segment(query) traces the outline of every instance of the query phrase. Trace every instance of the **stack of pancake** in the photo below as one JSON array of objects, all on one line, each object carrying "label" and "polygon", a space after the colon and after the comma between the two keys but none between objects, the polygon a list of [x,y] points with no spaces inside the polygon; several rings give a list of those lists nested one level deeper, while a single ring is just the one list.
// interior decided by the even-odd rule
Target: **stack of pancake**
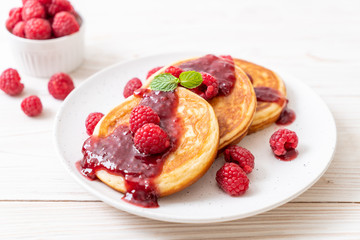
[{"label": "stack of pancake", "polygon": [[[269,126],[277,120],[285,106],[274,102],[258,102],[253,88],[260,87],[266,87],[274,89],[286,97],[286,91],[284,83],[278,75],[270,70],[255,64],[239,59],[233,59],[236,82],[228,95],[219,95],[208,101],[187,89],[179,87],[174,91],[179,98],[179,102],[176,113],[177,117],[181,119],[183,126],[183,131],[176,149],[167,156],[162,171],[154,180],[157,187],[158,196],[165,196],[181,190],[198,180],[209,168],[216,157],[218,151],[223,149],[230,144],[236,144],[249,133],[253,133]],[[103,117],[94,130],[94,136],[105,137],[111,133],[116,126],[129,123],[130,111],[140,103],[139,97],[131,96]],[[110,173],[105,170],[95,172],[99,179],[111,187],[121,192],[127,192],[124,177]],[[164,72],[167,67],[180,65],[198,58],[193,58],[169,64],[148,78],[143,88],[148,88],[155,76]]]}]

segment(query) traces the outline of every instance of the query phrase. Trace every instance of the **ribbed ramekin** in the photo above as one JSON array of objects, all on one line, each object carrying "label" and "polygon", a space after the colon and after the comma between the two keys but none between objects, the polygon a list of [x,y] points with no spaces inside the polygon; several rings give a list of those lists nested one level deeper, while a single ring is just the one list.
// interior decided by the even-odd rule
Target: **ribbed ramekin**
[{"label": "ribbed ramekin", "polygon": [[34,40],[22,38],[16,36],[6,30],[8,33],[8,40],[13,53],[14,60],[16,65],[14,67],[28,75],[36,77],[49,77],[58,72],[63,72],[68,73],[79,67],[83,61],[84,57],[84,23],[83,20],[79,31],[71,35],[49,40]]}]

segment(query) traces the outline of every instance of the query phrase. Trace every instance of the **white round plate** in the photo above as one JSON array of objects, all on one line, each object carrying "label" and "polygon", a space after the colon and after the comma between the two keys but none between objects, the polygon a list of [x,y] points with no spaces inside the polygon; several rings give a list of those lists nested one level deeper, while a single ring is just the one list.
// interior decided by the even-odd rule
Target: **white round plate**
[{"label": "white round plate", "polygon": [[80,174],[74,164],[82,158],[81,148],[83,143],[87,137],[84,122],[89,113],[97,111],[105,114],[124,100],[123,93],[123,88],[127,81],[135,76],[145,80],[147,71],[156,66],[161,66],[185,58],[196,56],[186,53],[180,54],[169,54],[153,56],[117,64],[95,74],[69,95],[58,112],[55,123],[55,142],[58,153],[66,167],[73,177],[90,192],[103,201],[116,208],[141,216],[154,219],[173,222],[196,223],[205,223],[225,221],[243,218],[267,211],[283,204],[300,195],[318,180],[326,170],[330,163],[336,146],[336,128],[334,120],[328,108],[321,99],[310,88],[300,81],[290,76],[280,73],[287,87],[290,108],[295,110],[297,117],[294,123],[286,127],[295,131],[299,137],[298,156],[295,160],[287,162],[276,159],[273,155],[268,142],[272,133],[280,127],[275,124],[264,130],[246,137],[241,141],[240,145],[250,150],[255,157],[255,170],[249,175],[250,186],[246,194],[240,197],[231,197],[218,188],[215,179],[216,171],[223,165],[224,161],[222,156],[217,159],[211,168],[199,181],[182,191],[167,197],[159,199],[160,207],[155,209],[138,207],[121,200],[122,194],[116,191],[99,181],[90,181]]}]

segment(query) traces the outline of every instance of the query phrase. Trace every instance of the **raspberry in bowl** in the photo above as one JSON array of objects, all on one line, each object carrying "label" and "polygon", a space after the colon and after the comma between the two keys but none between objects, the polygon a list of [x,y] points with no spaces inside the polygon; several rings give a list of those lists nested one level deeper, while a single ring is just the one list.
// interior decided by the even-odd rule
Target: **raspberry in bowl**
[{"label": "raspberry in bowl", "polygon": [[14,59],[18,69],[27,74],[36,77],[49,77],[57,72],[70,72],[76,69],[83,62],[84,54],[84,23],[82,18],[74,9],[70,2],[66,0],[27,0],[23,1],[23,6],[11,9],[5,24],[5,29],[8,34],[9,43],[13,52]]}]

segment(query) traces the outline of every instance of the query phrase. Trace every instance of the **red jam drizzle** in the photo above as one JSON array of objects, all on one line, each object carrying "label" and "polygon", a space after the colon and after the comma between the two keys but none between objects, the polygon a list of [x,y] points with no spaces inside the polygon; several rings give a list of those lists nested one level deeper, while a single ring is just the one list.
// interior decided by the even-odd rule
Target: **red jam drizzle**
[{"label": "red jam drizzle", "polygon": [[280,105],[281,106],[283,106],[283,104],[286,104],[281,113],[277,121],[276,120],[276,124],[281,125],[288,125],[294,122],[296,118],[296,115],[294,111],[288,108],[288,100],[284,98],[282,94],[278,91],[274,89],[267,87],[255,87],[254,89],[256,94],[257,100],[257,101],[264,102],[274,102]]},{"label": "red jam drizzle", "polygon": [[286,100],[283,96],[279,91],[272,88],[266,87],[256,87],[254,88],[257,99],[257,101],[264,102],[273,102],[278,104],[282,106],[285,102]]},{"label": "red jam drizzle", "polygon": [[296,116],[295,112],[291,109],[289,109],[287,103],[285,107],[282,111],[280,115],[280,116],[276,122],[277,125],[284,125],[282,126],[288,125],[294,122],[296,118]]},{"label": "red jam drizzle", "polygon": [[252,76],[248,73],[245,72],[251,83],[253,84],[253,80]]},{"label": "red jam drizzle", "polygon": [[161,173],[166,158],[169,153],[176,149],[179,136],[181,132],[179,121],[175,114],[178,104],[178,98],[175,92],[167,92],[149,91],[136,91],[137,97],[142,97],[140,104],[151,107],[160,117],[160,125],[169,135],[171,142],[171,147],[165,152],[161,154],[151,155],[142,154],[134,146],[132,134],[128,126],[122,125],[118,126],[113,132],[106,137],[101,138],[92,136],[85,141],[82,151],[84,156],[80,163],[81,167],[81,172],[86,176],[92,179],[96,179],[96,171],[101,170],[105,170],[112,174],[123,176],[125,180],[126,191],[123,200],[136,205],[144,207],[159,207],[157,200],[158,196],[156,186],[153,180]]},{"label": "red jam drizzle", "polygon": [[283,161],[290,161],[294,159],[298,156],[298,151],[295,149],[290,149],[292,150],[288,150],[284,155],[279,156],[275,155],[276,158]]},{"label": "red jam drizzle", "polygon": [[203,57],[183,63],[179,67],[186,71],[190,71],[205,72],[214,76],[217,80],[219,84],[219,94],[225,96],[230,94],[236,80],[235,73],[235,69],[233,61],[228,59],[224,59],[210,54]]}]

